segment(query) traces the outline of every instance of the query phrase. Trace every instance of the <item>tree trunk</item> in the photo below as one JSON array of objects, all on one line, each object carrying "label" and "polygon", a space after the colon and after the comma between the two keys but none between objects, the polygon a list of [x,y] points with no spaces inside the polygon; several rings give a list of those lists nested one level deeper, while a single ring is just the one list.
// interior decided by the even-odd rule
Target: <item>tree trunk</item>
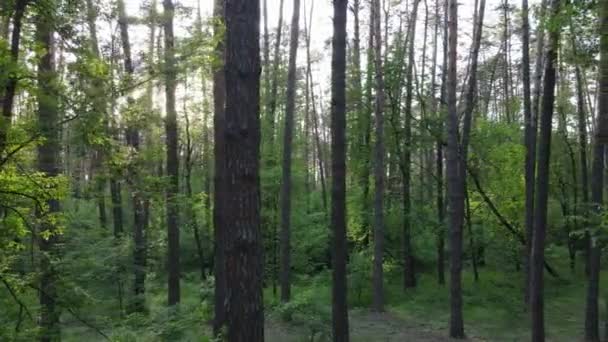
[{"label": "tree trunk", "polygon": [[276,119],[275,114],[276,114],[277,100],[279,69],[281,59],[280,50],[282,34],[283,18],[283,10],[284,0],[280,0],[279,7],[279,16],[274,49],[274,57],[272,69],[272,81],[270,93],[267,100],[268,100],[266,111],[268,128],[269,133],[268,138],[269,138],[268,142],[270,149],[269,155],[271,166],[274,166],[274,139]]},{"label": "tree trunk", "polygon": [[384,109],[384,87],[382,57],[382,45],[380,11],[380,0],[374,0],[372,4],[372,8],[374,20],[373,31],[374,36],[375,70],[375,126],[376,140],[374,152],[374,172],[375,186],[374,209],[374,248],[373,271],[373,293],[372,307],[374,311],[384,312],[383,267],[384,241],[384,215],[383,208],[385,163],[384,162],[384,119],[383,115]]},{"label": "tree trunk", "polygon": [[332,202],[331,219],[333,252],[332,261],[332,308],[333,338],[334,342],[349,342],[348,316],[346,296],[347,292],[346,271],[347,248],[346,233],[346,205],[345,200],[346,184],[346,151],[345,147],[346,141],[345,89],[346,59],[346,40],[347,0],[334,0],[332,56],[331,89],[331,118],[332,194]]},{"label": "tree trunk", "polygon": [[[478,281],[477,262],[473,243],[474,239],[472,233],[471,220],[466,178],[468,161],[468,151],[470,138],[470,134],[472,127],[473,113],[475,105],[475,98],[477,83],[477,78],[478,58],[483,31],[483,23],[485,11],[485,0],[480,0],[478,9],[476,8],[477,15],[475,19],[474,28],[474,35],[471,55],[470,74],[468,79],[468,83],[464,101],[464,107],[463,130],[461,140],[459,164],[460,170],[459,174],[462,178],[461,183],[462,188],[461,190],[466,199],[467,221],[470,237],[475,280]],[[452,254],[452,259],[461,257]]]},{"label": "tree trunk", "polygon": [[457,74],[457,4],[457,0],[449,0],[449,20],[447,24],[449,29],[448,42],[447,105],[448,103],[447,132],[447,147],[446,156],[447,162],[448,208],[450,231],[450,304],[450,338],[464,338],[464,330],[462,314],[462,299],[461,278],[462,262],[461,258],[462,250],[462,236],[464,205],[464,184],[465,175],[461,174],[461,169],[459,161],[458,117],[456,100]]},{"label": "tree trunk", "polygon": [[[595,140],[591,182],[592,196],[592,201],[601,215],[602,203],[603,205],[605,143],[599,136],[602,128],[601,124],[608,116],[608,1],[601,1],[599,5],[600,39],[600,57],[598,86],[599,90],[598,107],[598,129]],[[591,237],[589,261],[589,271],[586,306],[585,323],[585,341],[599,341],[599,311],[598,307],[601,247],[597,237]]]},{"label": "tree trunk", "polygon": [[[525,274],[524,281],[524,304],[527,306],[529,302],[530,262],[530,249],[533,229],[534,211],[534,183],[536,164],[536,137],[537,131],[536,126],[537,122],[535,113],[532,113],[530,74],[529,39],[530,33],[528,0],[522,0],[522,67],[523,89],[523,99],[524,121],[525,125],[524,134],[524,140],[526,151],[524,171],[525,183],[525,218],[526,244],[524,250],[524,270]],[[537,50],[537,54],[542,54],[542,41],[540,45],[541,50]],[[539,26],[538,31],[544,31]]]},{"label": "tree trunk", "polygon": [[223,184],[226,196],[221,216],[225,235],[225,260],[227,292],[226,296],[227,310],[227,337],[230,342],[262,342],[264,337],[263,282],[263,263],[260,220],[260,184],[259,173],[260,139],[259,96],[260,85],[259,12],[259,0],[226,0],[225,7],[226,46],[224,70],[227,99],[239,99],[239,101],[226,101],[224,136],[223,144],[225,149],[224,170],[226,176],[230,181]]},{"label": "tree trunk", "polygon": [[[53,35],[54,24],[50,16],[42,14],[37,17],[35,38],[40,47],[43,54],[39,57],[37,76],[39,90],[37,94],[38,108],[38,125],[40,133],[44,140],[37,148],[37,169],[51,179],[58,176],[60,172],[59,154],[60,150],[60,140],[57,124],[59,120],[59,110],[56,95],[57,90],[54,85],[56,81],[56,69],[53,55],[55,45]],[[41,253],[40,258],[40,289],[39,293],[40,313],[38,324],[40,329],[39,338],[41,342],[52,342],[61,340],[60,325],[60,313],[57,307],[57,284],[58,278],[53,259],[59,256],[56,247],[59,238],[59,233],[55,224],[49,217],[60,212],[60,204],[58,198],[47,199],[48,211],[37,213],[41,221],[40,232],[47,232],[51,235],[47,238],[39,236],[38,240]]]},{"label": "tree trunk", "polygon": [[[226,308],[225,304],[227,291],[225,258],[226,226],[223,215],[226,192],[225,181],[225,102],[226,94],[225,75],[222,67],[217,66],[213,71],[214,124],[214,197],[213,210],[214,232],[214,313],[213,330],[214,336],[218,336],[226,320]],[[225,51],[225,44],[223,36],[223,25],[219,21],[223,22],[224,0],[214,0],[214,14],[215,18],[214,35],[216,35],[217,43],[215,50],[217,60],[224,61]]]},{"label": "tree trunk", "polygon": [[409,41],[407,42],[408,58],[406,73],[406,99],[404,112],[405,130],[402,167],[403,183],[403,247],[403,261],[404,269],[403,288],[405,289],[417,286],[414,268],[414,259],[412,251],[411,238],[411,161],[412,139],[412,127],[411,123],[413,115],[412,110],[413,93],[414,87],[413,78],[413,69],[415,61],[415,46],[416,24],[417,13],[420,0],[414,0],[407,36]]},{"label": "tree trunk", "polygon": [[[546,53],[545,74],[543,86],[542,107],[539,138],[538,163],[538,169],[536,183],[535,219],[531,253],[530,274],[530,307],[532,322],[532,340],[536,342],[545,340],[544,322],[543,277],[544,253],[547,218],[547,210],[549,186],[549,173],[552,120],[554,104],[556,71],[555,70],[559,37],[559,31],[555,30],[550,33]],[[555,17],[559,12],[560,0],[551,0],[551,16]]]},{"label": "tree trunk", "polygon": [[300,1],[294,0],[291,28],[290,46],[286,100],[285,125],[284,136],[282,168],[281,195],[281,218],[281,242],[280,246],[281,250],[281,302],[287,302],[290,300],[290,292],[291,244],[290,244],[291,232],[291,165],[293,141],[296,81],[296,63],[299,34],[299,23]]},{"label": "tree trunk", "polygon": [[[128,182],[131,188],[134,218],[134,225],[133,229],[134,241],[134,297],[131,310],[142,313],[145,309],[145,288],[147,248],[145,232],[146,224],[142,194],[140,188],[137,162],[135,165],[129,165],[128,176]],[[120,31],[124,60],[124,66],[127,82],[132,82],[134,70],[132,59],[128,28],[128,19],[125,10],[125,5],[123,0],[118,0],[117,5],[119,18],[118,22]],[[129,122],[126,133],[127,143],[134,151],[139,152],[140,146],[139,132],[134,122]],[[130,104],[134,101],[130,96],[127,102]]]},{"label": "tree trunk", "polygon": [[164,36],[165,88],[166,110],[165,126],[166,136],[166,167],[169,184],[166,190],[168,253],[167,257],[168,277],[168,305],[171,306],[180,303],[180,275],[179,246],[179,206],[177,197],[179,190],[178,128],[175,100],[176,80],[176,64],[175,60],[173,26],[174,5],[172,0],[163,0],[164,16]]},{"label": "tree trunk", "polygon": [[[8,131],[10,127],[13,116],[12,110],[18,81],[18,73],[12,72],[14,73],[8,73],[8,77],[3,94],[1,105],[2,109],[2,117],[0,123],[0,156],[3,156],[6,148]],[[14,5],[13,28],[11,35],[10,54],[10,58],[13,68],[16,68],[19,61],[19,55],[21,35],[22,21],[29,0],[17,0]],[[8,37],[8,29],[10,20],[10,16],[6,16],[6,32]]]},{"label": "tree trunk", "polygon": [[[438,113],[439,130],[440,134],[436,142],[436,164],[437,190],[436,199],[438,220],[437,243],[437,265],[438,283],[441,285],[445,284],[445,229],[446,225],[445,221],[444,186],[443,142],[441,137],[444,131],[443,118],[447,112],[447,83],[448,61],[448,0],[443,0],[443,49],[440,97],[440,109]],[[436,0],[436,20],[439,21],[439,16],[438,11],[439,1]]]}]

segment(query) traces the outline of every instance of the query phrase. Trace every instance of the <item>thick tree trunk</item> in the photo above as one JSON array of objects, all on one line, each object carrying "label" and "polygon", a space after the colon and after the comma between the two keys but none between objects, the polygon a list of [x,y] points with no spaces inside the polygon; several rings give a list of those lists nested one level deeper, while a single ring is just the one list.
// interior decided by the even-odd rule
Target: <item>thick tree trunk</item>
[{"label": "thick tree trunk", "polygon": [[[55,47],[53,30],[54,24],[50,16],[42,14],[37,17],[36,34],[36,41],[42,49],[43,53],[40,57],[38,64],[37,78],[39,90],[37,94],[38,108],[38,126],[44,142],[37,147],[37,162],[38,170],[50,178],[58,177],[60,170],[59,156],[60,150],[60,139],[57,125],[59,118],[57,96],[55,87],[56,77],[56,70],[53,56]],[[41,252],[40,259],[40,289],[39,293],[40,313],[38,324],[40,329],[39,338],[40,342],[52,342],[61,340],[60,327],[60,314],[57,303],[57,282],[58,278],[53,259],[58,257],[56,247],[59,237],[55,224],[48,217],[60,211],[59,199],[47,199],[48,212],[37,212],[41,220],[40,232],[47,232],[51,234],[48,238],[38,237],[39,247]]]},{"label": "thick tree trunk", "polygon": [[461,285],[462,257],[462,236],[464,205],[464,184],[465,175],[461,174],[462,169],[459,164],[458,117],[456,101],[457,75],[457,22],[457,0],[449,0],[449,20],[447,24],[449,29],[448,42],[447,102],[448,106],[447,127],[447,146],[446,157],[447,161],[448,209],[450,220],[450,303],[450,338],[464,338],[464,329],[462,313],[462,290]]},{"label": "thick tree trunk", "polygon": [[[598,109],[598,129],[595,140],[591,182],[592,196],[592,201],[597,209],[601,213],[603,203],[604,175],[605,141],[601,139],[599,135],[607,132],[601,132],[602,127],[600,123],[607,121],[608,115],[608,1],[601,1],[599,6],[600,38],[600,58],[598,88],[599,88]],[[599,311],[598,307],[601,248],[597,237],[591,237],[589,261],[589,274],[587,292],[585,323],[585,337],[586,341],[599,341]]]},{"label": "thick tree trunk", "polygon": [[281,292],[281,301],[286,302],[290,301],[291,283],[290,285],[291,251],[291,245],[290,241],[291,233],[291,164],[293,144],[294,116],[295,107],[296,75],[296,63],[299,34],[299,23],[300,1],[294,0],[294,5],[291,26],[290,48],[289,59],[286,99],[285,125],[284,135],[282,169],[281,196],[280,201],[281,214],[280,218],[281,234],[281,241],[280,245],[281,253],[281,270],[280,274]]},{"label": "thick tree trunk", "polygon": [[179,245],[179,206],[177,197],[179,190],[178,134],[177,115],[175,102],[176,78],[176,69],[173,28],[174,5],[172,0],[163,0],[164,13],[164,36],[165,88],[166,110],[165,126],[166,136],[166,167],[169,184],[166,190],[168,252],[167,256],[168,280],[168,305],[172,306],[180,302],[180,274]]},{"label": "thick tree trunk", "polygon": [[[543,87],[542,105],[539,139],[538,162],[538,169],[536,181],[536,192],[534,231],[532,242],[530,270],[530,309],[532,321],[532,340],[536,342],[544,341],[545,337],[544,326],[543,273],[545,239],[547,219],[547,211],[549,184],[549,173],[552,120],[554,105],[556,72],[555,67],[557,56],[559,36],[559,30],[550,31],[546,53],[545,72]],[[555,17],[559,12],[560,0],[551,0],[551,16]]]},{"label": "thick tree trunk", "polygon": [[[213,71],[214,127],[214,197],[213,210],[214,232],[214,314],[213,329],[214,335],[218,336],[226,320],[226,268],[225,263],[226,225],[224,219],[224,205],[226,193],[225,182],[225,101],[226,95],[224,67],[216,67]],[[215,53],[218,60],[223,61],[225,53],[224,46],[224,40],[219,36],[223,34],[223,26],[218,21],[223,18],[224,8],[224,0],[214,0],[214,15],[216,19],[214,30],[218,42],[215,48]]]},{"label": "thick tree trunk", "polygon": [[332,259],[332,308],[333,338],[334,342],[349,342],[348,316],[346,296],[347,292],[346,271],[347,249],[346,242],[346,205],[345,201],[346,183],[346,133],[345,79],[346,69],[346,40],[347,0],[334,0],[333,5],[334,9],[333,24],[332,59],[331,86],[331,129],[332,137],[331,141],[332,173],[332,201],[331,220],[333,252]]},{"label": "thick tree trunk", "polygon": [[224,70],[227,99],[239,99],[239,101],[226,101],[225,116],[224,145],[225,149],[224,170],[226,176],[230,181],[223,184],[226,196],[222,212],[223,228],[225,233],[225,259],[227,292],[226,296],[227,310],[227,337],[230,342],[262,342],[264,337],[263,282],[263,263],[260,220],[260,180],[259,176],[260,138],[259,96],[260,84],[260,60],[259,37],[260,33],[259,0],[227,0],[225,4],[226,47]]}]

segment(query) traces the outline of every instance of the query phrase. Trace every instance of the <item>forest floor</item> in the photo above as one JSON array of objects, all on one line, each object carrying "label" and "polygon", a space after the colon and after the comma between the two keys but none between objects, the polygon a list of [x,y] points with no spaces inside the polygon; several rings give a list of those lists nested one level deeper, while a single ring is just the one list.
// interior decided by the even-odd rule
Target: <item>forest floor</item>
[{"label": "forest floor", "polygon": [[[404,320],[393,313],[389,312],[381,313],[376,313],[368,311],[357,310],[351,312],[349,316],[351,341],[358,342],[366,342],[370,341],[379,342],[415,341],[426,342],[435,342],[452,341],[445,336],[445,331],[433,331],[430,326]],[[271,342],[294,342],[309,341],[311,336],[305,329],[288,325],[275,320],[269,320],[266,325],[266,341]],[[323,341],[325,336],[315,335],[315,341]]]}]

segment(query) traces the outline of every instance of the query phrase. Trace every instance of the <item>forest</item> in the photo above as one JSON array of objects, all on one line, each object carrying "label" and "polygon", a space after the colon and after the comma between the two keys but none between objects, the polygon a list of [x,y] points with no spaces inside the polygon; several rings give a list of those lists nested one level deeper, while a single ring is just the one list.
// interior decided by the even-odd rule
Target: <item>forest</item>
[{"label": "forest", "polygon": [[602,204],[608,185],[608,4],[605,0],[0,0],[0,341],[112,341],[119,342],[164,341],[296,342],[305,341],[608,341],[608,245],[608,212]]}]

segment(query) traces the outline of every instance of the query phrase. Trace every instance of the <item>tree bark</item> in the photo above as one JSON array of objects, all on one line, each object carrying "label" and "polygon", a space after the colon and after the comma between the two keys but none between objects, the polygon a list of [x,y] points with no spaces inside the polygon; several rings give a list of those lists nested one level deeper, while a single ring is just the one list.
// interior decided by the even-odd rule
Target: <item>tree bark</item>
[{"label": "tree bark", "polygon": [[260,29],[259,0],[226,0],[225,5],[226,49],[224,66],[226,93],[226,99],[239,99],[239,101],[226,101],[224,136],[223,144],[225,149],[224,172],[229,181],[223,184],[226,196],[222,212],[223,228],[225,233],[225,259],[227,292],[226,296],[227,310],[227,337],[230,342],[262,342],[264,337],[263,282],[263,263],[260,220],[260,184],[259,173],[260,141],[259,92],[261,64],[259,42]]},{"label": "tree bark", "polygon": [[[468,80],[467,90],[464,101],[464,107],[463,130],[461,139],[459,165],[460,169],[459,174],[462,178],[461,184],[463,193],[466,199],[467,217],[471,242],[472,246],[473,239],[470,219],[471,220],[466,178],[468,161],[468,151],[473,118],[473,113],[475,105],[475,98],[477,83],[477,77],[478,59],[483,30],[483,23],[485,11],[485,0],[480,0],[478,9],[476,8],[477,17],[474,26],[474,35],[471,55],[470,74]],[[474,248],[472,249],[473,257],[472,255],[475,279],[477,282],[478,276],[477,267]],[[452,255],[451,258],[459,258],[459,255]]]},{"label": "tree bark", "polygon": [[384,204],[383,200],[384,194],[384,179],[385,169],[384,156],[385,152],[384,139],[384,85],[382,59],[382,46],[380,10],[380,0],[373,0],[372,7],[374,22],[373,28],[374,40],[375,86],[375,129],[376,141],[374,151],[374,172],[375,186],[374,209],[374,245],[373,276],[372,307],[374,311],[380,312],[384,311],[383,267],[384,243]]},{"label": "tree bark", "polygon": [[[544,326],[543,273],[545,239],[547,220],[547,210],[549,186],[549,174],[552,120],[554,105],[556,72],[555,67],[557,56],[559,36],[559,30],[555,30],[549,33],[549,39],[546,51],[545,74],[543,86],[542,107],[539,138],[538,163],[538,169],[536,181],[536,196],[534,229],[532,242],[530,272],[530,309],[532,321],[532,340],[536,342],[544,341],[545,337]],[[555,17],[559,12],[560,0],[551,0],[551,16]]]},{"label": "tree bark", "polygon": [[[598,136],[603,134],[601,124],[608,116],[608,1],[601,1],[599,5],[600,39],[600,56],[598,86],[599,90],[598,105],[598,127],[596,133],[594,148],[594,158],[592,168],[591,186],[592,192],[592,201],[599,215],[603,208],[605,142]],[[601,248],[597,237],[590,238],[589,272],[586,301],[585,326],[585,341],[599,341],[599,311],[598,306]]]},{"label": "tree bark", "polygon": [[446,157],[447,161],[448,209],[450,220],[450,317],[450,338],[464,338],[464,330],[462,314],[462,295],[461,280],[462,262],[461,258],[462,250],[462,236],[464,205],[464,183],[465,175],[461,174],[462,170],[459,164],[458,117],[456,100],[457,76],[457,0],[449,0],[448,43],[447,101],[448,105],[447,130],[447,144]]},{"label": "tree bark", "polygon": [[[37,147],[37,169],[49,178],[57,177],[60,172],[59,154],[60,150],[60,137],[56,126],[59,120],[59,109],[57,100],[56,77],[56,71],[54,59],[55,44],[53,34],[54,22],[50,16],[42,14],[37,17],[35,38],[42,51],[37,67],[37,78],[39,90],[37,94],[38,108],[38,126],[44,141]],[[38,236],[40,252],[40,289],[39,293],[40,313],[38,324],[40,329],[39,338],[40,342],[52,342],[61,340],[60,323],[60,315],[57,302],[57,284],[58,278],[53,259],[59,256],[56,246],[60,237],[56,225],[50,216],[60,212],[60,204],[58,199],[52,198],[47,200],[48,210],[44,212],[39,211],[37,215],[41,221],[39,231],[49,233],[49,237]]]},{"label": "tree bark", "polygon": [[347,248],[346,244],[346,205],[345,201],[346,183],[346,131],[345,83],[346,65],[346,44],[347,0],[334,0],[333,5],[334,12],[333,21],[331,88],[331,117],[332,193],[332,202],[331,219],[333,252],[332,259],[332,308],[333,338],[334,342],[349,342],[348,316],[346,296],[347,292],[346,271]]},{"label": "tree bark", "polygon": [[[214,313],[213,330],[214,336],[218,336],[226,320],[226,295],[227,291],[225,257],[226,224],[224,220],[224,206],[226,194],[225,179],[225,108],[226,88],[223,67],[218,66],[213,71],[214,125],[214,196],[213,200],[214,242]],[[225,57],[225,37],[223,37],[223,25],[217,21],[225,22],[223,17],[225,0],[214,0],[214,14],[215,18],[214,35],[216,35],[217,43],[215,50],[216,58],[222,62]]]},{"label": "tree bark", "polygon": [[281,59],[280,50],[282,34],[283,18],[283,10],[284,0],[280,0],[279,5],[279,16],[274,49],[274,57],[272,69],[272,80],[270,94],[267,99],[268,101],[266,111],[269,135],[269,139],[268,143],[270,147],[270,151],[269,155],[271,159],[271,166],[275,165],[272,159],[274,159],[274,136],[275,132],[277,99],[278,86],[279,68]]},{"label": "tree bark", "polygon": [[290,241],[291,235],[291,166],[293,143],[294,117],[295,106],[296,76],[296,63],[299,34],[299,23],[300,1],[294,0],[291,29],[289,60],[286,99],[285,125],[284,136],[282,168],[281,195],[281,220],[280,224],[281,228],[281,301],[286,302],[290,301],[291,283],[290,285],[291,251],[291,245]]},{"label": "tree bark", "polygon": [[412,130],[411,123],[413,115],[412,110],[413,93],[414,87],[413,78],[413,69],[415,61],[415,42],[417,13],[420,0],[414,0],[413,7],[409,23],[407,48],[408,52],[408,60],[406,68],[406,94],[404,114],[405,127],[403,157],[402,165],[403,187],[403,247],[403,260],[404,270],[403,289],[411,288],[416,286],[416,280],[414,266],[414,260],[411,241],[411,170]]},{"label": "tree bark", "polygon": [[[13,72],[8,74],[1,104],[2,110],[2,116],[0,124],[0,155],[3,156],[6,148],[8,131],[10,127],[13,116],[12,110],[18,81],[17,72]],[[10,54],[10,59],[13,67],[17,67],[17,63],[19,62],[19,56],[22,22],[29,0],[17,0],[14,5],[13,28],[11,35]],[[6,18],[7,22],[6,27],[8,36],[8,23],[11,17],[7,16]]]},{"label": "tree bark", "polygon": [[[439,130],[442,134],[440,134],[436,142],[436,156],[437,190],[436,199],[438,220],[437,243],[437,267],[438,283],[441,285],[445,284],[445,229],[446,225],[445,218],[445,209],[444,198],[446,195],[444,192],[444,165],[443,161],[444,157],[443,146],[444,143],[441,138],[444,130],[443,120],[447,120],[444,117],[447,112],[447,84],[448,62],[448,0],[443,0],[443,49],[440,96],[439,125]],[[439,16],[438,11],[439,1],[436,0],[436,20],[439,21]]]},{"label": "tree bark", "polygon": [[165,126],[166,138],[166,167],[169,184],[166,192],[168,252],[167,258],[168,278],[168,305],[172,306],[180,302],[180,275],[179,246],[179,205],[177,199],[179,188],[178,132],[177,115],[175,102],[176,78],[176,64],[175,60],[173,26],[174,5],[172,0],[163,0],[164,16],[164,36],[165,88],[166,110]]},{"label": "tree bark", "polygon": [[[129,165],[128,176],[127,181],[131,187],[134,221],[133,233],[134,237],[134,296],[131,310],[142,313],[145,309],[145,289],[146,267],[147,250],[146,243],[146,222],[144,210],[144,200],[141,193],[139,182],[138,166],[135,161],[134,165]],[[128,28],[128,20],[123,0],[118,0],[117,4],[119,17],[118,21],[122,44],[125,74],[128,84],[132,82],[134,70],[131,53],[131,49]],[[129,122],[126,132],[127,144],[137,153],[139,153],[140,145],[139,131],[134,123]],[[133,100],[130,96],[127,102],[132,105]]]}]

